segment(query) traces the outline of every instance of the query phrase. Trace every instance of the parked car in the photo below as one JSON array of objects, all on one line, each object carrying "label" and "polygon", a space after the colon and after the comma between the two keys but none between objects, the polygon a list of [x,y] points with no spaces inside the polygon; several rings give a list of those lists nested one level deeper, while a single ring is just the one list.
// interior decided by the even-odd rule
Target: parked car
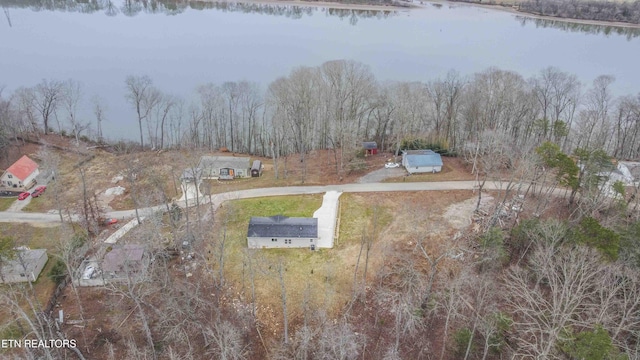
[{"label": "parked car", "polygon": [[396,168],[400,166],[400,164],[393,162],[389,162],[385,164],[385,168]]},{"label": "parked car", "polygon": [[96,269],[92,266],[87,266],[89,267],[86,267],[83,273],[82,278],[84,280],[88,280],[92,278],[95,273]]},{"label": "parked car", "polygon": [[116,224],[118,221],[118,219],[114,218],[109,218],[105,220],[104,223],[106,226]]},{"label": "parked car", "polygon": [[32,197],[34,198],[38,197],[43,194],[46,190],[46,186],[38,186],[31,194]]},{"label": "parked car", "polygon": [[31,195],[29,192],[23,192],[19,194],[18,199],[19,200],[24,200]]}]

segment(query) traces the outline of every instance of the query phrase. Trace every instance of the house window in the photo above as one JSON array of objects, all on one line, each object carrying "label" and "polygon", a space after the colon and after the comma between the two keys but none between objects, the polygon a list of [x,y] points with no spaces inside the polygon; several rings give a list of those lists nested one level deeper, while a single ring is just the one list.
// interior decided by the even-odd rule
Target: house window
[{"label": "house window", "polygon": [[291,239],[285,239],[285,244],[291,244]]},{"label": "house window", "polygon": [[310,242],[313,243],[313,239],[310,239]]},{"label": "house window", "polygon": [[14,177],[10,174],[8,174],[8,178],[10,178],[10,179]]},{"label": "house window", "polygon": [[220,175],[224,176],[229,175],[229,169],[227,168],[223,168],[221,169],[220,170]]},{"label": "house window", "polygon": [[273,242],[277,242],[277,239],[276,238],[272,238],[271,241]]},{"label": "house window", "polygon": [[8,181],[8,185],[11,186],[14,184],[10,181]]}]

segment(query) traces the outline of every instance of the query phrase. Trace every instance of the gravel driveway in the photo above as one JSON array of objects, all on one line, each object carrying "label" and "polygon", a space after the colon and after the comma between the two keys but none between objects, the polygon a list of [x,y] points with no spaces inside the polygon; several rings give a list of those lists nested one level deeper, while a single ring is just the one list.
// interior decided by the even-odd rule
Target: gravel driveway
[{"label": "gravel driveway", "polygon": [[388,178],[398,177],[406,175],[406,171],[401,167],[396,168],[389,168],[391,169],[383,168],[371,172],[362,177],[358,181],[358,183],[377,183],[382,181]]}]

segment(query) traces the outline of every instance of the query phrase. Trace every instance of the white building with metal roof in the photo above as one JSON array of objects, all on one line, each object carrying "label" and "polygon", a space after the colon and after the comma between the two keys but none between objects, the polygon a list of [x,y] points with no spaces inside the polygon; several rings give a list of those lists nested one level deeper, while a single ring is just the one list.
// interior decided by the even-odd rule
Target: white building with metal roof
[{"label": "white building with metal roof", "polygon": [[431,150],[406,150],[402,152],[402,164],[409,173],[409,174],[420,173],[434,173],[442,171],[443,163],[441,155]]}]

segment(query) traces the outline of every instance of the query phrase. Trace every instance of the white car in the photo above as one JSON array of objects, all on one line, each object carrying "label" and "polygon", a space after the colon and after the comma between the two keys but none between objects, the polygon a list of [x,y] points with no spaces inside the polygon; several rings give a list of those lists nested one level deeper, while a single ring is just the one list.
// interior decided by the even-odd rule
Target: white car
[{"label": "white car", "polygon": [[95,267],[91,266],[87,266],[89,267],[86,267],[83,273],[82,278],[84,280],[88,280],[92,278],[95,272]]},{"label": "white car", "polygon": [[389,162],[385,164],[385,168],[396,168],[400,166],[400,164],[393,162]]}]

